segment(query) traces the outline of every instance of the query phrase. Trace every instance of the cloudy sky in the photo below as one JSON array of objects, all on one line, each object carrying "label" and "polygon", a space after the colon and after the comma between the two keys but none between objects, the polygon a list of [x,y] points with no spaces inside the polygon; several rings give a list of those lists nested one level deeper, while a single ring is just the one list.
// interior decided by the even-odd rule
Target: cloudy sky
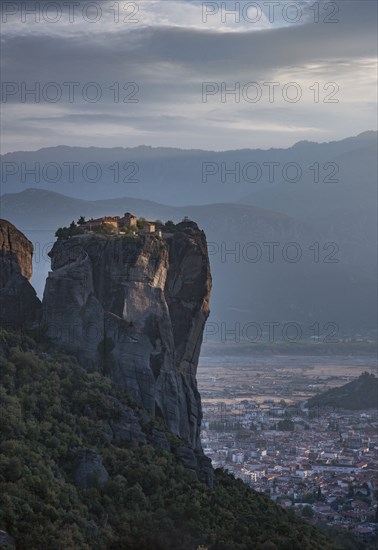
[{"label": "cloudy sky", "polygon": [[300,140],[327,141],[338,139],[376,128],[377,2],[370,0],[340,0],[336,2],[307,0],[292,2],[250,1],[205,2],[196,0],[96,1],[66,0],[29,2],[2,2],[2,96],[2,151],[29,150],[58,145],[121,147],[144,145],[218,150],[244,148],[287,147]]}]

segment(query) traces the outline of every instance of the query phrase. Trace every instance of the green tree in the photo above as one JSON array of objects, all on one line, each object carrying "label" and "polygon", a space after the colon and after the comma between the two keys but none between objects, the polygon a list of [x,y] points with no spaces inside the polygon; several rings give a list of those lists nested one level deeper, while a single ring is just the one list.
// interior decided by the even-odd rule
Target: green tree
[{"label": "green tree", "polygon": [[137,221],[137,225],[138,229],[142,230],[146,227],[147,223],[147,222],[146,218],[142,217],[140,217]]},{"label": "green tree", "polygon": [[278,422],[277,426],[278,430],[287,431],[294,431],[294,422],[287,418],[283,420],[279,422]]},{"label": "green tree", "polygon": [[165,231],[170,232],[174,232],[176,227],[175,223],[171,220],[169,220],[165,223],[164,227]]},{"label": "green tree", "polygon": [[313,518],[314,514],[312,507],[308,505],[307,505],[303,507],[301,512],[303,517],[310,519]]}]

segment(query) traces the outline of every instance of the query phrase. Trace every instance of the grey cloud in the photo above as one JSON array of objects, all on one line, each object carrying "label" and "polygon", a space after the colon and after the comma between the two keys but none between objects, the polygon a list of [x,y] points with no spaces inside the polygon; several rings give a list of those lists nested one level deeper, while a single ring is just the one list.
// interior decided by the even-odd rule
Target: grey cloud
[{"label": "grey cloud", "polygon": [[130,80],[137,75],[148,81],[150,68],[154,74],[155,64],[167,64],[181,68],[180,72],[191,71],[187,76],[200,76],[204,78],[217,75],[241,75],[252,70],[265,71],[307,63],[343,59],[350,60],[376,55],[376,3],[370,1],[354,2],[344,1],[341,6],[339,24],[310,24],[250,32],[230,33],[178,28],[144,28],[123,32],[64,38],[60,36],[26,36],[10,38],[4,47],[3,58],[7,78],[35,77],[46,81],[61,76],[75,78],[109,79]]},{"label": "grey cloud", "polygon": [[[38,81],[42,83],[77,81],[81,85],[92,81],[100,83],[104,93],[102,100],[94,105],[81,101],[70,104],[67,100],[54,105],[36,104],[32,117],[23,115],[23,105],[16,116],[12,110],[7,116],[7,127],[9,134],[17,132],[25,124],[25,136],[33,126],[47,136],[46,129],[50,128],[60,141],[76,139],[63,128],[79,123],[82,130],[87,124],[89,139],[102,139],[91,135],[93,127],[98,125],[98,133],[106,125],[118,128],[124,124],[147,135],[160,131],[162,140],[172,138],[171,133],[175,131],[181,135],[188,133],[181,146],[193,145],[197,137],[195,127],[204,128],[205,121],[212,121],[202,104],[201,87],[203,81],[247,82],[275,79],[277,72],[287,70],[294,80],[306,75],[319,81],[322,77],[334,80],[345,74],[357,75],[368,58],[376,57],[376,3],[368,1],[344,1],[340,4],[339,23],[334,24],[312,23],[248,32],[226,32],[168,27],[135,28],[126,30],[121,27],[118,32],[71,36],[54,35],[51,24],[51,34],[10,36],[6,38],[2,52],[3,81],[32,83]],[[340,107],[334,108],[327,115],[314,110],[314,106],[296,105],[295,107],[275,105],[269,109],[264,106],[237,105],[223,105],[215,127],[206,128],[203,138],[209,139],[213,147],[225,147],[225,141],[241,147],[246,130],[229,128],[229,121],[258,122],[273,122],[280,120],[282,124],[327,127],[327,119],[348,134],[367,129],[357,124],[364,124],[374,106],[369,105],[365,110],[365,118],[358,123],[355,113],[348,114],[348,119],[340,122],[345,114]],[[135,81],[140,87],[138,104],[115,103],[109,87],[114,82],[123,82]],[[223,118],[228,134],[221,137],[218,130]],[[10,104],[20,103],[20,95],[9,99]],[[303,68],[310,64],[316,65],[311,71]],[[111,145],[116,145],[117,135]],[[53,128],[60,123],[62,128]]]}]

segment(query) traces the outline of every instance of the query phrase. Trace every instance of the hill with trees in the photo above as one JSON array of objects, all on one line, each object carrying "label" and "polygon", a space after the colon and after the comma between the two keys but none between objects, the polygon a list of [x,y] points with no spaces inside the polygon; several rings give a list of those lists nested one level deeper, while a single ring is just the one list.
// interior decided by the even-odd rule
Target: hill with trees
[{"label": "hill with trees", "polygon": [[361,410],[373,408],[377,410],[378,404],[378,378],[368,372],[364,372],[359,378],[343,386],[331,389],[313,397],[308,402],[308,408],[329,406],[351,410]]},{"label": "hill with trees", "polygon": [[[215,471],[213,490],[198,480],[194,472],[180,461],[176,452],[182,443],[142,409],[135,406],[125,392],[114,387],[106,376],[98,372],[84,370],[74,357],[60,353],[47,344],[16,333],[0,331],[1,394],[2,410],[0,457],[0,529],[6,531],[15,541],[18,550],[49,548],[69,550],[109,549],[156,550],[207,548],[213,550],[335,549],[339,548],[314,527],[296,518],[292,512],[280,508],[263,495],[255,492],[241,481],[220,470]],[[139,442],[127,437],[127,427],[137,432],[140,425]],[[119,423],[126,410],[129,423]]]}]

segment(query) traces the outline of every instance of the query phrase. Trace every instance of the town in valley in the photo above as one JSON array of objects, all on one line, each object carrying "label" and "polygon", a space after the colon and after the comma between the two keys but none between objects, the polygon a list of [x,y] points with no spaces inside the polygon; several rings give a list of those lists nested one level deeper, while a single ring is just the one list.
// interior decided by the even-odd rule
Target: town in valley
[{"label": "town in valley", "polygon": [[366,373],[376,373],[376,358],[372,355],[352,356],[324,356],[289,354],[226,355],[205,345],[198,372],[198,378],[203,407],[202,440],[205,453],[212,459],[214,467],[224,468],[258,491],[268,494],[272,500],[314,523],[321,523],[347,530],[355,535],[370,547],[376,542],[378,479],[378,412],[376,407],[363,410],[342,409],[336,402],[308,409],[307,400],[331,388],[342,386]]}]

